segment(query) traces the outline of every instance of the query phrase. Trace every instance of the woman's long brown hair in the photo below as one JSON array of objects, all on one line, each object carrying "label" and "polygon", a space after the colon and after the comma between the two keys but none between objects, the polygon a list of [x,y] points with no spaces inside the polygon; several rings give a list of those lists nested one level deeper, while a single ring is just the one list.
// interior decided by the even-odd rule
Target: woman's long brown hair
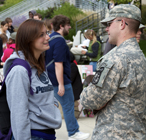
[{"label": "woman's long brown hair", "polygon": [[42,21],[31,19],[27,19],[29,20],[24,21],[20,26],[18,29],[16,37],[16,51],[19,56],[18,51],[22,51],[24,55],[26,60],[30,63],[30,65],[36,68],[38,72],[38,74],[40,74],[45,70],[45,66],[44,53],[41,54],[38,60],[36,59],[34,55],[33,48],[35,40],[39,38],[41,33],[42,27],[43,29],[44,23]]}]

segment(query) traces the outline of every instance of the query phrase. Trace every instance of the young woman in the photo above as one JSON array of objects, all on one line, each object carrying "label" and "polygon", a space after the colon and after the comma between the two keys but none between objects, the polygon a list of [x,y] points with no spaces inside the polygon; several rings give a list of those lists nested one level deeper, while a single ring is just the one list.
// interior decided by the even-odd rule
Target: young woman
[{"label": "young woman", "polygon": [[14,32],[14,27],[12,25],[13,22],[11,18],[8,17],[4,20],[7,22],[8,26],[8,30],[10,33],[10,34]]},{"label": "young woman", "polygon": [[[45,70],[44,54],[43,52],[49,49],[48,41],[50,37],[46,33],[46,28],[42,21],[31,19],[29,19],[21,24],[17,32],[16,41],[16,50],[7,60],[4,66],[4,75],[5,75],[11,64],[14,59],[19,58],[27,61],[31,68],[32,75],[31,76],[31,86],[30,83],[28,73],[26,69],[22,66],[18,65],[12,68],[7,77],[5,82],[7,90],[7,97],[8,105],[10,109],[11,113],[11,126],[13,135],[12,140],[55,140],[55,129],[60,128],[61,126],[62,120],[60,112],[58,108],[58,103],[54,96],[54,92],[53,87],[49,79]],[[30,86],[32,89],[34,94],[32,96],[30,93]]]},{"label": "young woman", "polygon": [[1,23],[0,34],[2,34],[3,33],[7,35],[8,39],[9,39],[10,35],[10,32],[8,30],[8,23],[6,21],[2,21]]},{"label": "young woman", "polygon": [[85,37],[90,40],[90,45],[89,43],[88,51],[86,51],[82,50],[81,53],[87,56],[88,56],[90,63],[88,64],[93,66],[93,70],[95,73],[96,69],[96,66],[97,62],[100,57],[100,55],[101,45],[99,41],[97,41],[97,39],[95,31],[91,29],[88,29],[84,34]]}]

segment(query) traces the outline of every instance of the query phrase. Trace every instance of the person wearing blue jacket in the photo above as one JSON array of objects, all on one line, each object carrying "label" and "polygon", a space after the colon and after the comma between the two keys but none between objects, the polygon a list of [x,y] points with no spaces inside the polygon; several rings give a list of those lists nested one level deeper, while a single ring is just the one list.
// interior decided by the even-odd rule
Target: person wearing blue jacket
[{"label": "person wearing blue jacket", "polygon": [[[52,22],[54,30],[54,32],[49,36],[51,37],[50,39],[49,43],[50,49],[45,52],[45,62],[47,66],[53,59],[55,61],[49,66],[47,68],[48,75],[53,85],[54,89],[54,94],[56,98],[60,103],[63,109],[64,118],[65,120],[68,133],[68,140],[81,140],[86,139],[89,137],[89,133],[84,133],[79,131],[79,126],[77,121],[74,115],[74,98],[70,75],[71,71],[70,60],[70,52],[65,40],[64,37],[65,36],[69,34],[69,29],[71,28],[70,23],[70,19],[67,17],[63,15],[58,15],[54,17]],[[55,39],[51,40],[53,37]],[[56,39],[55,36],[58,36]]]}]

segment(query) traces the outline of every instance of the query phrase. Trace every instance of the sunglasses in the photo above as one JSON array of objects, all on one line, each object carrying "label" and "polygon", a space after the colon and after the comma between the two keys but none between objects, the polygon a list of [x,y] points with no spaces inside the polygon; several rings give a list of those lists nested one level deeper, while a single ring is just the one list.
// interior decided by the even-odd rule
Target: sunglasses
[{"label": "sunglasses", "polygon": [[[121,21],[123,20],[115,20],[107,22],[107,27],[110,27],[113,22]],[[129,24],[125,22],[126,26],[127,25]]]}]

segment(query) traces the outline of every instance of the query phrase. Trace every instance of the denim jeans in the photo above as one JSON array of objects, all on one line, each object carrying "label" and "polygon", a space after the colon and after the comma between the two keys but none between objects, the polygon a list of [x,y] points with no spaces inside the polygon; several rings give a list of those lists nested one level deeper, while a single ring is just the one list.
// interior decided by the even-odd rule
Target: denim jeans
[{"label": "denim jeans", "polygon": [[[34,136],[31,136],[31,140],[47,140],[45,139]],[[13,136],[12,136],[11,140],[15,140]]]},{"label": "denim jeans", "polygon": [[79,131],[79,126],[77,121],[74,115],[74,97],[73,93],[72,86],[71,84],[66,84],[68,85],[64,85],[65,91],[64,95],[62,97],[57,94],[58,92],[58,86],[54,86],[54,94],[56,98],[60,103],[62,107],[63,111],[64,117],[65,120],[68,133],[69,137],[70,136],[74,134]]},{"label": "denim jeans", "polygon": [[97,62],[91,62],[88,64],[93,66],[93,72],[97,72],[96,71]]}]

